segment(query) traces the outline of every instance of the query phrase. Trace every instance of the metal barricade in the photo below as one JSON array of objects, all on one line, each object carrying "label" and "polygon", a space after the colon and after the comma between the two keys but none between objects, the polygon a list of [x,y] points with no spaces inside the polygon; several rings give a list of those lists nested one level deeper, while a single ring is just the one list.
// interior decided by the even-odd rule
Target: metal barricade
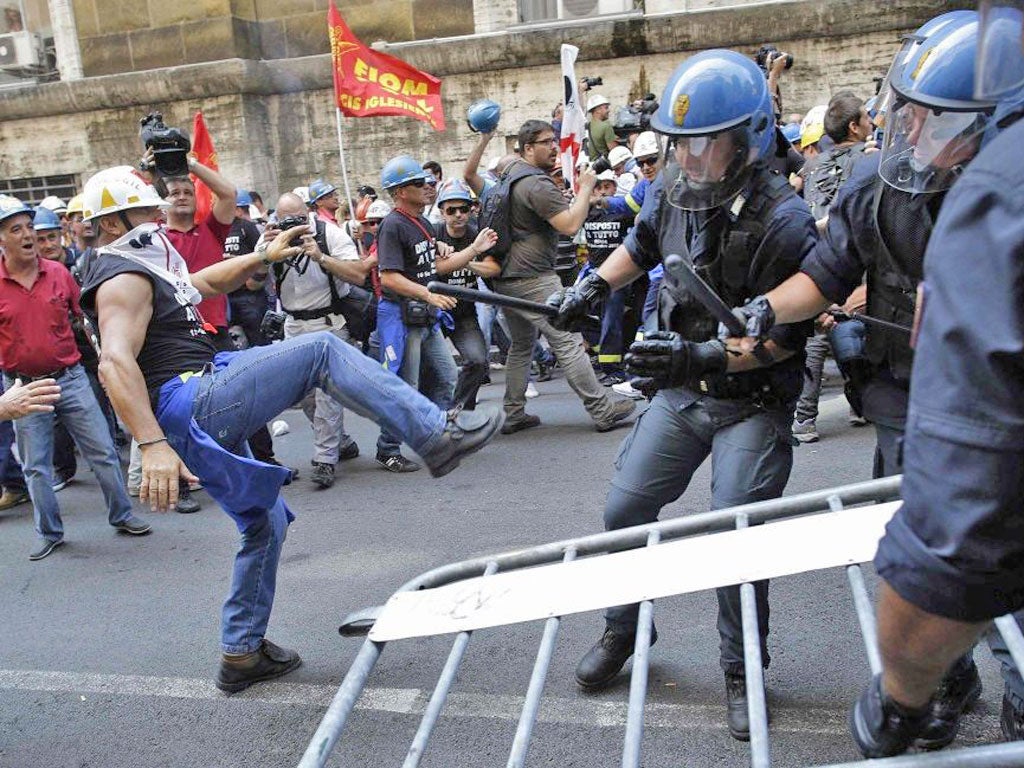
[{"label": "metal barricade", "polygon": [[[816,513],[840,512],[849,506],[895,499],[899,494],[901,477],[893,477],[683,517],[451,564],[429,571],[402,586],[395,594],[436,588],[472,578],[640,548],[653,547],[670,540],[735,529]],[[366,639],[304,753],[299,768],[319,768],[324,765],[338,741],[387,643]],[[741,584],[741,603],[750,736],[750,761],[752,768],[766,768],[771,765],[771,750],[754,584]],[[644,718],[653,623],[653,600],[641,601],[632,667],[621,765],[625,768],[640,768]],[[999,768],[1024,765],[1024,741],[911,755],[874,761],[872,765],[894,768]],[[547,618],[508,759],[508,768],[524,766],[560,626],[560,617]],[[447,698],[473,632],[458,632],[402,767],[413,768],[419,765]],[[860,565],[845,566],[861,634],[872,674],[882,671],[874,614]],[[1024,669],[1024,635],[1011,615],[995,621],[1018,668]],[[380,608],[350,614],[340,629],[342,635],[360,635],[370,630]],[[826,768],[846,768],[863,763],[835,764]]]}]

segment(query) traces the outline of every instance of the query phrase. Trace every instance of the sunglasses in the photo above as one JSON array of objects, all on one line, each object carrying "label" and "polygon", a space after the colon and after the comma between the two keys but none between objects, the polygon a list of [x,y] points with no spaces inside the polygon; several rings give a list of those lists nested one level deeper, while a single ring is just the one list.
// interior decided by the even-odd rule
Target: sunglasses
[{"label": "sunglasses", "polygon": [[378,221],[366,221],[362,222],[363,226],[370,227],[375,227],[379,226],[380,222]]},{"label": "sunglasses", "polygon": [[637,165],[641,167],[655,166],[657,162],[657,157],[641,159],[636,159]]},{"label": "sunglasses", "polygon": [[460,213],[464,214],[468,214],[470,210],[470,206],[466,205],[459,206],[450,206],[445,209],[445,213],[449,215],[454,215]]},{"label": "sunglasses", "polygon": [[421,188],[425,186],[427,182],[423,178],[413,180],[400,186],[404,187],[411,186]]}]

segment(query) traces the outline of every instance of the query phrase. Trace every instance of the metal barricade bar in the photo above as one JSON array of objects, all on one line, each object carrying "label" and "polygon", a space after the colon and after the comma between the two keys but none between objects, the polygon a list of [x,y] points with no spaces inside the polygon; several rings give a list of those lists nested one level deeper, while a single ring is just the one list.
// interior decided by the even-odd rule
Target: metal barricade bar
[{"label": "metal barricade bar", "polygon": [[[622,761],[622,768],[639,768],[641,759],[644,713],[644,707],[647,691],[653,621],[653,600],[644,600],[640,605],[634,645],[634,651]],[[647,540],[647,547],[655,546],[661,541],[659,531],[650,531]]]},{"label": "metal barricade bar", "polygon": [[[771,760],[768,727],[766,693],[764,683],[764,675],[755,588],[752,583],[742,583],[740,588],[744,659],[744,670],[748,707],[748,722],[750,741],[752,768],[769,768]],[[736,528],[743,529],[749,527],[749,520],[745,514],[737,515]]]}]

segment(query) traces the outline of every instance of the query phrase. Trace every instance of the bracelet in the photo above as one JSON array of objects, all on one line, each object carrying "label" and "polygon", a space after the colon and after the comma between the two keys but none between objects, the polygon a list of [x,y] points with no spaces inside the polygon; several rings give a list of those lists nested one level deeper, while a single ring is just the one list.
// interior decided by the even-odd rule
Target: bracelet
[{"label": "bracelet", "polygon": [[137,443],[140,448],[151,446],[163,442],[168,442],[167,437],[161,437],[155,439],[141,442]]}]

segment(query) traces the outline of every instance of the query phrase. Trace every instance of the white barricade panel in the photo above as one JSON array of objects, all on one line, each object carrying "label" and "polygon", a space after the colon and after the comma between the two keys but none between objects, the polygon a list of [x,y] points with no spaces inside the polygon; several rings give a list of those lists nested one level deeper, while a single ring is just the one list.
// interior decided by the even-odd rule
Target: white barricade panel
[{"label": "white barricade panel", "polygon": [[381,642],[413,637],[445,634],[537,620],[725,586],[870,561],[873,557],[885,526],[902,502],[896,501],[766,524],[746,529],[682,539],[640,549],[470,579],[434,589],[394,594],[384,607],[370,634],[370,640]]}]

